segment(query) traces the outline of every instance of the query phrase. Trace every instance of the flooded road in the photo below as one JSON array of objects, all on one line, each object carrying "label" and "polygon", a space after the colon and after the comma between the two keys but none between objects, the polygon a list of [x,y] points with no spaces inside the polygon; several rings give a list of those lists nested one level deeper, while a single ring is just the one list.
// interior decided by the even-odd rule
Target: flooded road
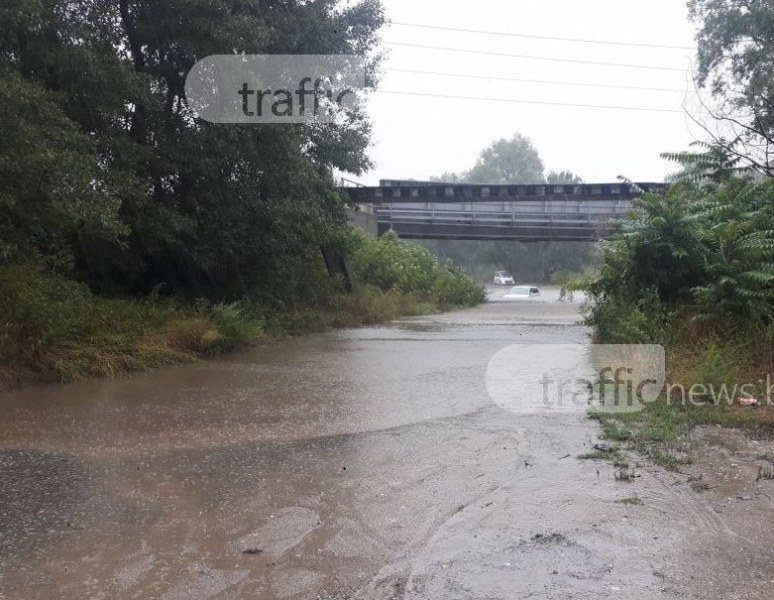
[{"label": "flooded road", "polygon": [[588,331],[578,324],[577,304],[556,302],[550,290],[540,300],[503,301],[498,290],[489,304],[471,310],[399,321],[386,326],[325,333],[257,347],[230,357],[151,372],[129,378],[23,390],[0,395],[0,599],[296,599],[729,598],[771,598],[774,581],[770,501],[757,498],[738,512],[718,510],[718,497],[695,494],[681,477],[644,464],[636,481],[618,482],[609,463],[576,459],[597,441],[598,426],[581,415],[523,415],[506,412],[490,400],[485,385],[486,366],[497,352],[512,343],[589,344]]}]

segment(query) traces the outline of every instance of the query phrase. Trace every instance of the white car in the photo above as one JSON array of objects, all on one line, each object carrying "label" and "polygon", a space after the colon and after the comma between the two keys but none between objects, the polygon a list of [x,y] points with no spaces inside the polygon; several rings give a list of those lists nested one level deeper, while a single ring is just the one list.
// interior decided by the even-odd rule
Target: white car
[{"label": "white car", "polygon": [[506,271],[498,271],[495,275],[493,281],[494,285],[514,285],[515,281],[514,277]]},{"label": "white car", "polygon": [[514,286],[502,297],[507,298],[515,298],[526,299],[534,297],[540,296],[540,291],[537,287],[531,286]]}]

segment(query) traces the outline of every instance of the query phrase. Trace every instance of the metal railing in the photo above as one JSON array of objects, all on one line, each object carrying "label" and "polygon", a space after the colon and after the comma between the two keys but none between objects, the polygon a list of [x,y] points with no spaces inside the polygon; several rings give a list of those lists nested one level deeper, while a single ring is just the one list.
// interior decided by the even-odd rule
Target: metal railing
[{"label": "metal railing", "polygon": [[596,225],[608,222],[612,219],[623,217],[629,209],[624,207],[608,209],[604,211],[570,212],[508,210],[490,211],[473,208],[468,210],[458,210],[435,207],[422,209],[390,206],[378,206],[373,210],[381,222],[393,222],[400,221],[481,224],[514,225],[532,223],[586,225]]}]

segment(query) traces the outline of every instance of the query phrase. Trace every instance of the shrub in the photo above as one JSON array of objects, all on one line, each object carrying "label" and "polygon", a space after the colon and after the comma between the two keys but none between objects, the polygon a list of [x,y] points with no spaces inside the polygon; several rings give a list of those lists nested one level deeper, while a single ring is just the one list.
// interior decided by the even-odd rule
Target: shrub
[{"label": "shrub", "polygon": [[355,281],[361,285],[373,285],[384,291],[394,291],[415,296],[415,300],[431,302],[440,307],[461,306],[471,306],[485,301],[485,293],[483,287],[475,284],[465,271],[450,264],[439,264],[434,255],[427,249],[416,244],[400,240],[392,230],[379,238],[373,238],[358,234],[358,246],[350,260],[351,269]]},{"label": "shrub", "polygon": [[664,307],[655,291],[651,290],[643,293],[642,297],[635,300],[619,296],[605,297],[600,301],[589,303],[586,307],[586,323],[594,328],[597,341],[604,343],[643,343],[668,344],[673,335],[673,315]]},{"label": "shrub", "polygon": [[479,304],[486,300],[486,293],[484,287],[475,283],[464,269],[450,264],[445,264],[438,267],[433,289],[433,293],[437,296],[439,304],[443,307],[452,306],[462,306],[467,307]]}]

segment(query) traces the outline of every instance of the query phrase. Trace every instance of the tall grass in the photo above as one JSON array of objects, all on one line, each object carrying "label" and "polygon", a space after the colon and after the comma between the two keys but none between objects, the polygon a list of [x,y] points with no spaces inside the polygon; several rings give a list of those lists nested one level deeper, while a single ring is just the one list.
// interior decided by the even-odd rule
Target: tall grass
[{"label": "tall grass", "polygon": [[67,381],[88,377],[109,375],[187,360],[233,348],[255,338],[262,330],[262,322],[249,315],[237,305],[220,305],[209,307],[185,306],[170,299],[142,300],[104,298],[94,295],[85,285],[27,266],[7,266],[0,268],[0,357],[2,364],[25,367],[40,374],[43,378]]},{"label": "tall grass", "polygon": [[109,298],[97,296],[83,284],[30,265],[0,265],[0,388],[11,386],[20,372],[31,373],[36,380],[72,381],[97,376],[109,376],[219,354],[269,336],[280,337],[331,328],[377,324],[400,316],[432,313],[458,306],[471,306],[484,300],[484,292],[460,269],[439,263],[425,250],[389,235],[386,239],[359,238],[351,257],[356,283],[353,293],[344,293],[343,286],[323,273],[321,265],[310,265],[310,276],[320,282],[311,298],[289,304],[259,301],[260,293],[227,303],[216,303],[206,300],[183,300],[151,294],[148,298]]}]

